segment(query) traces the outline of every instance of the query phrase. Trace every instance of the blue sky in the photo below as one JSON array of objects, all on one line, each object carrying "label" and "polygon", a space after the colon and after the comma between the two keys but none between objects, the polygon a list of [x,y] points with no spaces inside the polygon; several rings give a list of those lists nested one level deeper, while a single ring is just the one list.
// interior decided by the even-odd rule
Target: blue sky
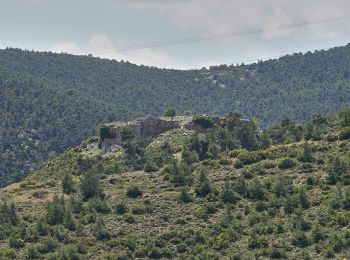
[{"label": "blue sky", "polygon": [[19,47],[25,49],[46,50],[76,54],[87,54],[119,60],[127,60],[133,63],[161,67],[186,69],[226,63],[236,63],[242,61],[330,47],[344,45],[350,42],[350,19],[313,25],[308,27],[277,31],[267,30],[263,33],[188,44],[123,52],[119,50],[118,46],[169,40],[258,28],[277,28],[298,21],[312,22],[322,19],[350,15],[350,0],[233,0],[88,0],[0,0],[0,48],[11,47]]}]

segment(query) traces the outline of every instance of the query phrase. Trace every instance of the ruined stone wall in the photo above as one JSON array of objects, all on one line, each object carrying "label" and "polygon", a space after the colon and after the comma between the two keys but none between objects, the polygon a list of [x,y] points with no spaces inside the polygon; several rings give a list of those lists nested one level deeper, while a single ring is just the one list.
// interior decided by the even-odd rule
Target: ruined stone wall
[{"label": "ruined stone wall", "polygon": [[113,152],[114,149],[118,147],[118,144],[117,139],[106,138],[102,140],[101,148],[102,152],[102,154],[107,154],[105,153]]},{"label": "ruined stone wall", "polygon": [[102,147],[102,153],[104,154],[109,152],[113,152],[121,144],[123,131],[127,130],[131,130],[134,138],[155,137],[171,129],[179,127],[178,123],[157,118],[151,117],[144,118],[133,121],[122,123],[121,122],[113,123],[103,126],[103,135],[100,130],[100,135]]},{"label": "ruined stone wall", "polygon": [[160,134],[172,129],[175,128],[179,127],[179,126],[176,122],[164,120],[158,118],[154,118],[150,117],[142,120],[142,136],[145,137],[152,137],[160,135]]}]

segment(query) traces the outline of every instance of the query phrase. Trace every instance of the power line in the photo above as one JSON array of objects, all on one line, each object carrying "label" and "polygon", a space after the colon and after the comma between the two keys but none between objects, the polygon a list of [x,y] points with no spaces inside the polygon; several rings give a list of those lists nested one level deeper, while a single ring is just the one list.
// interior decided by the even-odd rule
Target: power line
[{"label": "power line", "polygon": [[[220,39],[237,37],[268,32],[288,30],[290,29],[307,27],[312,25],[328,23],[344,20],[350,19],[350,14],[342,16],[329,18],[325,18],[308,22],[304,21],[299,21],[286,25],[278,27],[262,28],[257,28],[230,32],[213,34],[206,34],[198,36],[192,37],[180,38],[171,40],[161,41],[157,41],[145,43],[130,45],[120,45],[116,47],[113,51],[122,52],[134,51],[144,49],[164,47],[186,44],[213,40]],[[98,54],[108,53],[112,53],[111,48],[108,50],[90,50],[85,53],[98,52]]]}]

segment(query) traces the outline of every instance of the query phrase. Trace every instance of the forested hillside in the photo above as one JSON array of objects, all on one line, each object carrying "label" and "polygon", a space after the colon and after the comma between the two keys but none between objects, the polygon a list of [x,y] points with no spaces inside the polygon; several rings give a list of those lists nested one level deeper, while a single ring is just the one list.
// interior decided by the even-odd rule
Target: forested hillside
[{"label": "forested hillside", "polygon": [[62,153],[65,149],[78,144],[81,139],[90,136],[94,133],[93,129],[99,122],[125,118],[131,116],[123,109],[87,95],[83,92],[52,83],[46,82],[32,77],[5,71],[0,67],[0,145],[0,187],[12,182],[17,181],[34,169],[37,163],[57,153]]},{"label": "forested hillside", "polygon": [[[286,118],[271,128],[262,131],[257,127],[256,120],[243,120],[238,113],[230,113],[219,120],[209,116],[196,116],[192,121],[206,127],[204,131],[197,132],[183,128],[173,129],[154,138],[141,140],[126,134],[120,143],[121,149],[107,154],[102,154],[97,137],[88,139],[80,145],[49,161],[39,170],[20,182],[0,190],[0,259],[220,259],[346,259],[350,252],[350,156],[350,109],[326,117],[317,114],[308,124],[297,125]],[[179,121],[184,118],[174,118]]]},{"label": "forested hillside", "polygon": [[289,55],[278,59],[250,65],[212,67],[208,69],[183,71],[162,69],[134,65],[129,63],[83,56],[26,51],[15,49],[0,50],[0,88],[1,98],[0,105],[1,121],[0,166],[1,186],[23,177],[41,160],[47,158],[49,154],[62,152],[65,148],[73,146],[93,133],[93,129],[99,122],[136,117],[149,114],[160,115],[167,106],[175,106],[180,113],[190,109],[195,113],[208,113],[221,114],[231,111],[240,111],[245,117],[257,117],[263,127],[270,125],[287,115],[298,122],[306,121],[314,112],[330,113],[341,107],[350,105],[350,80],[349,75],[350,53],[350,45],[347,46],[314,53]]}]

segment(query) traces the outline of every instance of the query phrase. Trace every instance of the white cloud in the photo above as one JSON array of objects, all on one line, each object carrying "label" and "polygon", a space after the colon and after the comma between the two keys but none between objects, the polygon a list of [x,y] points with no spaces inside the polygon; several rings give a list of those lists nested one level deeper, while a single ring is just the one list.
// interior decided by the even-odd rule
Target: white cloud
[{"label": "white cloud", "polygon": [[75,43],[71,42],[60,42],[53,44],[49,49],[50,51],[58,53],[66,53],[77,54],[81,53],[81,49]]},{"label": "white cloud", "polygon": [[[138,1],[136,0],[131,3],[133,7],[139,9],[156,11],[167,15],[171,19],[175,26],[185,29],[189,29],[201,34],[206,33],[219,33],[235,31],[252,28],[264,28],[268,29],[275,28],[290,24],[296,21],[304,21],[308,22],[317,20],[321,18],[336,17],[346,15],[350,8],[350,1],[346,0],[293,0],[295,1],[284,0],[216,0],[160,1]],[[319,36],[329,37],[330,33],[334,34],[329,24],[320,24],[316,26],[312,26],[309,30]],[[262,35],[266,38],[283,37],[288,35],[296,29],[269,31]]]},{"label": "white cloud", "polygon": [[99,57],[127,61],[140,65],[155,66],[163,68],[184,68],[179,64],[177,64],[176,60],[162,49],[143,49],[131,51],[123,52],[119,52],[113,43],[108,36],[104,35],[94,34],[90,38],[88,43],[84,46],[80,46],[72,42],[59,42],[52,45],[49,49],[50,51],[59,53],[63,52],[65,53],[78,54],[76,55],[82,54],[86,55],[88,54],[92,54]]}]

